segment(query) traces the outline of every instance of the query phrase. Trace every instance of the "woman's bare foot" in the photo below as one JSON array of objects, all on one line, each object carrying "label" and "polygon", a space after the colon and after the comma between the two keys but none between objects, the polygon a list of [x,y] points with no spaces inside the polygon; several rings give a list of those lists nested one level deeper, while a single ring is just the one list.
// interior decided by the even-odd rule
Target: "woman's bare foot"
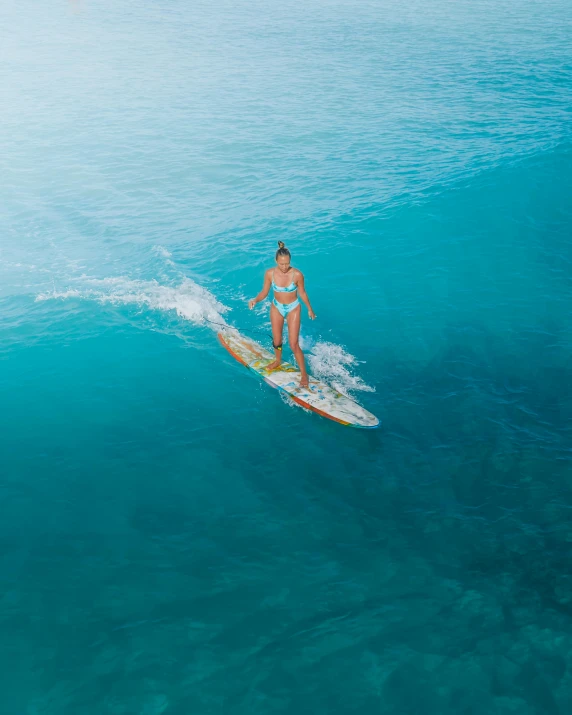
[{"label": "woman's bare foot", "polygon": [[281,361],[276,359],[265,367],[267,368],[266,369],[271,370],[278,369],[276,368],[280,367]]},{"label": "woman's bare foot", "polygon": [[309,379],[307,374],[301,376],[300,385],[301,388],[308,388],[309,386]]}]

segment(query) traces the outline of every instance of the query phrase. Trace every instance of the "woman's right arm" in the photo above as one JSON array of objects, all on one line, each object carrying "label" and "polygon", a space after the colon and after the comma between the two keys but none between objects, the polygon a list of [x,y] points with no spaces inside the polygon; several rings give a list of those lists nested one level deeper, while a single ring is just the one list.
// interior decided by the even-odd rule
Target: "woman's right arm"
[{"label": "woman's right arm", "polygon": [[265,273],[263,287],[259,294],[254,298],[249,301],[249,308],[252,310],[257,303],[265,299],[270,291],[271,283],[271,270],[267,270]]}]

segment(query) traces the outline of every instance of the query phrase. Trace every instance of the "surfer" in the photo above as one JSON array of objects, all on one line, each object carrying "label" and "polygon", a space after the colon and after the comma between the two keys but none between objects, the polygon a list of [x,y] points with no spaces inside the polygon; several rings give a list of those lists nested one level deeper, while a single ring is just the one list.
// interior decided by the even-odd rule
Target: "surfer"
[{"label": "surfer", "polygon": [[301,378],[300,387],[308,387],[309,382],[303,353],[299,345],[299,335],[301,320],[301,299],[307,307],[309,316],[312,320],[316,318],[305,289],[303,273],[290,265],[291,257],[290,252],[282,241],[278,241],[279,248],[276,253],[276,267],[268,269],[265,273],[263,287],[259,294],[248,302],[251,311],[257,303],[265,299],[272,288],[274,295],[270,310],[275,360],[266,367],[273,370],[280,366],[282,359],[282,340],[284,321],[287,320],[290,347],[300,368]]}]

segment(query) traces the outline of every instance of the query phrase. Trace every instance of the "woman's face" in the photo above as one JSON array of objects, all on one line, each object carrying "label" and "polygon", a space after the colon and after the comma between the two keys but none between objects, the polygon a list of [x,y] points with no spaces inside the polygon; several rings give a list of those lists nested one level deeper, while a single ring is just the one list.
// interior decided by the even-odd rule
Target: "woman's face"
[{"label": "woman's face", "polygon": [[284,273],[288,272],[288,271],[290,267],[290,257],[288,256],[280,255],[276,260],[278,266],[280,270]]}]

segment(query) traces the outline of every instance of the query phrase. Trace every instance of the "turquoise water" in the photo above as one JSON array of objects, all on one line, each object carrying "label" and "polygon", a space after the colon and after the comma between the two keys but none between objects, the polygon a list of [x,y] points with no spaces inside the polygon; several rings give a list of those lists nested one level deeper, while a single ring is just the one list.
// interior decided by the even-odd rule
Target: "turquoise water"
[{"label": "turquoise water", "polygon": [[[572,6],[563,0],[487,2],[324,2],[68,2],[8,1],[0,9],[3,99],[0,108],[0,629],[1,710],[12,715],[353,713],[387,715],[564,715],[572,710],[572,217],[569,185],[572,178]],[[217,342],[214,321],[231,323],[268,344],[267,306],[247,311],[279,239],[285,240],[305,278],[318,320],[303,318],[302,341],[312,372],[353,397],[383,420],[377,431],[351,430],[294,407],[236,363]]]}]

